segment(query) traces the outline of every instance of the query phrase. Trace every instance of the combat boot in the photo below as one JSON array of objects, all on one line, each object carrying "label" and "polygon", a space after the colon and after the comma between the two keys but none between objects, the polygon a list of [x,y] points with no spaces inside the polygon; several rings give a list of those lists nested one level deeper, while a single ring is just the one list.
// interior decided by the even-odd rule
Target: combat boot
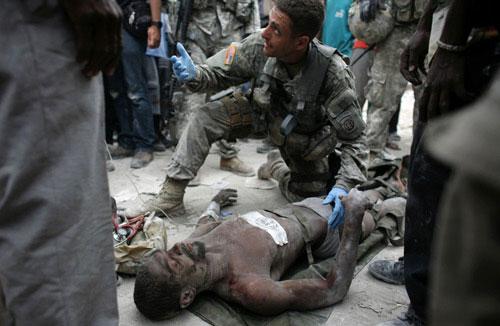
[{"label": "combat boot", "polygon": [[159,215],[180,216],[185,214],[185,209],[183,203],[184,194],[189,180],[179,180],[166,177],[166,178],[159,193],[153,198],[147,201],[137,209],[131,209],[124,212],[128,216],[135,216],[149,212],[157,212]]},{"label": "combat boot", "polygon": [[249,166],[247,165],[237,157],[229,158],[229,159],[220,157],[220,169],[226,171],[228,171],[241,176],[248,177],[254,176],[255,174],[254,170]]},{"label": "combat boot", "polygon": [[387,283],[401,285],[405,283],[404,274],[404,260],[402,256],[398,261],[384,260],[379,260],[375,261],[368,266],[368,270],[372,276]]},{"label": "combat boot", "polygon": [[277,150],[273,150],[275,151],[270,151],[267,155],[267,161],[259,167],[257,174],[258,178],[260,179],[267,180],[273,178],[273,172],[277,166],[284,162],[279,151]]}]

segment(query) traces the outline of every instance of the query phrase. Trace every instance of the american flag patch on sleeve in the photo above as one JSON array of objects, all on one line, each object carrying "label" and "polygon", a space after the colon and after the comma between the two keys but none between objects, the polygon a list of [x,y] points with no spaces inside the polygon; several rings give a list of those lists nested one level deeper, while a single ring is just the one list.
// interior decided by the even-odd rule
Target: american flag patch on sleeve
[{"label": "american flag patch on sleeve", "polygon": [[231,65],[233,62],[236,55],[236,53],[237,49],[235,45],[231,45],[227,48],[224,63],[226,65]]}]

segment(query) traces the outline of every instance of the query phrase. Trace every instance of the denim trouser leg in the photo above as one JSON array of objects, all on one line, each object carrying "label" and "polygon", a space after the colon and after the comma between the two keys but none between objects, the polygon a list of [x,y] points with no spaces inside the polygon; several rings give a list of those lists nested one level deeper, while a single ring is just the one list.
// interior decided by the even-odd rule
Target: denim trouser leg
[{"label": "denim trouser leg", "polygon": [[146,44],[145,42],[137,39],[124,30],[122,30],[123,44],[123,48],[122,59],[125,79],[127,87],[127,93],[132,108],[133,116],[133,129],[135,148],[137,151],[139,149],[152,150],[155,138],[152,109],[148,94],[148,86],[144,63]]},{"label": "denim trouser leg", "polygon": [[118,142],[121,147],[128,149],[134,149],[135,145],[133,135],[133,118],[131,105],[127,97],[127,90],[124,77],[123,66],[120,62],[112,76],[105,76],[105,78],[108,82],[110,96],[112,97],[118,120],[120,127],[120,131],[118,135]]}]

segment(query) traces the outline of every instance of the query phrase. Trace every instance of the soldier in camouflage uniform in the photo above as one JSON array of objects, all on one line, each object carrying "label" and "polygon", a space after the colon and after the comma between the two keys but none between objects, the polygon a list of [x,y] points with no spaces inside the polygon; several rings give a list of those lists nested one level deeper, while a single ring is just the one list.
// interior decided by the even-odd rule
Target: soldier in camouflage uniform
[{"label": "soldier in camouflage uniform", "polygon": [[[367,144],[370,149],[371,157],[380,157],[385,146],[388,134],[388,128],[389,122],[400,105],[401,98],[408,83],[401,74],[399,70],[399,59],[410,38],[416,30],[416,26],[419,18],[422,15],[426,0],[392,0],[392,12],[395,24],[394,28],[387,38],[376,46],[373,64],[369,73],[370,79],[366,88],[366,97],[369,102],[367,114]],[[361,2],[368,2],[376,0],[361,0]],[[360,17],[363,21],[363,12]]]},{"label": "soldier in camouflage uniform", "polygon": [[[195,66],[182,45],[178,44],[179,57],[171,57],[176,75],[193,91],[216,91],[251,80],[255,81],[256,86],[252,94],[253,107],[246,97],[237,93],[217,101],[209,102],[198,110],[185,129],[167,170],[167,177],[158,196],[142,207],[141,211],[162,210],[170,213],[183,211],[183,196],[186,185],[196,174],[208,154],[211,144],[219,139],[245,136],[252,128],[252,109],[256,107],[266,115],[267,128],[272,140],[279,148],[282,156],[288,167],[289,180],[285,194],[289,200],[324,195],[329,191],[329,176],[333,175],[335,184],[329,196],[335,203],[337,210],[336,219],[341,220],[343,215],[339,198],[357,184],[365,180],[365,161],[367,154],[364,144],[364,124],[356,98],[352,74],[339,52],[332,48],[322,45],[314,38],[321,26],[323,15],[323,3],[319,0],[278,0],[270,14],[270,24],[261,32],[255,33],[239,43],[234,43],[207,60],[207,64]],[[282,130],[287,128],[289,119],[298,123],[286,137]],[[340,155],[335,155],[336,147]]]},{"label": "soldier in camouflage uniform", "polygon": [[[193,4],[190,21],[188,25],[185,45],[191,57],[196,64],[206,63],[207,58],[226,47],[233,41],[240,41],[244,36],[256,32],[260,27],[260,19],[257,0],[193,0]],[[216,141],[221,156],[220,165],[221,169],[227,170],[243,176],[250,176],[254,175],[252,168],[244,164],[237,156],[238,148],[232,143],[225,141]],[[186,89],[186,94],[182,109],[178,118],[178,130],[182,132],[193,112],[207,101],[207,93],[193,93]]]}]

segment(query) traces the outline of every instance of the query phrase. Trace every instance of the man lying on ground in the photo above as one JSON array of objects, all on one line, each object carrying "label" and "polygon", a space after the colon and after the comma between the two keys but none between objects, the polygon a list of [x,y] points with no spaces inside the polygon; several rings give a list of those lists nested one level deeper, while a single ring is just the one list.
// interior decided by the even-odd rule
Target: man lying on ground
[{"label": "man lying on ground", "polygon": [[[345,220],[341,237],[338,228],[329,227],[328,218],[332,212],[331,205],[322,205],[322,199],[313,197],[272,211],[264,210],[254,211],[235,218],[222,221],[220,217],[220,207],[235,202],[236,190],[227,189],[222,191],[214,198],[207,211],[202,215],[194,232],[184,241],[177,243],[169,250],[157,251],[147,259],[137,275],[134,291],[134,301],[140,312],[150,319],[157,320],[173,317],[191,304],[201,291],[211,291],[228,301],[237,303],[256,313],[266,315],[277,314],[287,310],[309,310],[328,306],[340,301],[344,298],[351,283],[356,262],[357,249],[362,230],[361,226],[365,210],[370,206],[369,201],[363,193],[355,189],[341,199],[345,209]],[[336,256],[336,263],[325,279],[304,279],[279,281],[283,274],[306,251],[310,258],[315,257],[321,259]]]}]

